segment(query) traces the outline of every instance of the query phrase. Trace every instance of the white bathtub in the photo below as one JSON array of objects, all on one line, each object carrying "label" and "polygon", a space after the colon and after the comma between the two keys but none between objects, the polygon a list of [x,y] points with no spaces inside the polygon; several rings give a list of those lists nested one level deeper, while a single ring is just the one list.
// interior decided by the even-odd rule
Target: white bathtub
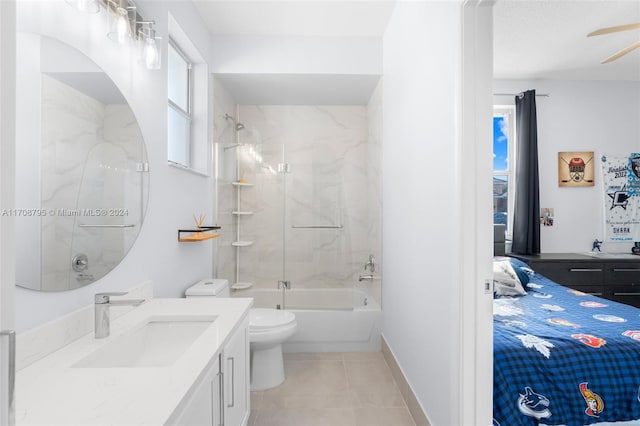
[{"label": "white bathtub", "polygon": [[[296,289],[286,290],[284,307],[295,314],[298,325],[297,331],[283,346],[284,352],[332,352],[381,351],[381,312],[379,304],[365,289],[343,289]],[[251,289],[247,290],[233,291],[235,297],[254,297],[254,307],[274,308],[278,305],[282,305],[282,290],[272,289]]]}]

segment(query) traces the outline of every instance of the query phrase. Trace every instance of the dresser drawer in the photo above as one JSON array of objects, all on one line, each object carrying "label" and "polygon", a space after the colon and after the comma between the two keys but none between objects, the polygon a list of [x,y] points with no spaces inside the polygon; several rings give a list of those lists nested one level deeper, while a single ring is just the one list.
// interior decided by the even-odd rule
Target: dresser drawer
[{"label": "dresser drawer", "polygon": [[604,281],[604,274],[605,272],[603,263],[585,262],[531,262],[531,266],[533,270],[560,284],[572,287],[579,285],[602,285]]},{"label": "dresser drawer", "polygon": [[608,285],[623,284],[640,284],[640,263],[632,262],[634,263],[628,262],[626,263],[610,263],[606,264],[605,279],[605,283]]},{"label": "dresser drawer", "polygon": [[640,307],[640,283],[633,284],[611,285],[607,286],[607,298],[615,301],[627,304],[638,307]]}]

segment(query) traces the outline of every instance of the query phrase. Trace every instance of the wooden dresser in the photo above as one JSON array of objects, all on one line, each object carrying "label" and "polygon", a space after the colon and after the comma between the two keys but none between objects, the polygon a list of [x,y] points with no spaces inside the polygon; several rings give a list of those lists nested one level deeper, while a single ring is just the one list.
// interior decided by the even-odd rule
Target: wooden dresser
[{"label": "wooden dresser", "polygon": [[592,255],[577,253],[545,253],[538,255],[522,255],[509,253],[509,256],[520,259],[530,265],[533,270],[565,286],[581,291],[619,302],[635,306],[640,308],[640,256],[628,254],[610,254]]}]

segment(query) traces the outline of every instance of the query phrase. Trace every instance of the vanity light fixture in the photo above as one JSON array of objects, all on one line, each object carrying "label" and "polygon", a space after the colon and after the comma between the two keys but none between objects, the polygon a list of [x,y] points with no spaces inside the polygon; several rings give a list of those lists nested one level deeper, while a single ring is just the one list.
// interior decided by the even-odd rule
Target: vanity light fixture
[{"label": "vanity light fixture", "polygon": [[154,27],[156,21],[144,21],[138,13],[135,5],[132,0],[65,0],[65,2],[80,11],[88,13],[99,13],[101,4],[107,8],[107,37],[120,45],[125,45],[135,41],[140,60],[145,67],[150,70],[156,70],[161,68],[161,50],[158,44],[161,37],[157,36]]},{"label": "vanity light fixture", "polygon": [[142,62],[148,70],[156,70],[161,68],[161,52],[157,42],[161,38],[157,36],[153,25],[155,25],[155,21],[139,21],[140,28],[138,32],[139,54]]},{"label": "vanity light fixture", "polygon": [[73,7],[77,10],[84,13],[98,13],[100,10],[100,0],[65,0],[66,3]]},{"label": "vanity light fixture", "polygon": [[122,45],[129,43],[132,38],[132,22],[135,23],[136,17],[136,7],[129,4],[128,0],[107,0],[107,16],[108,38]]}]

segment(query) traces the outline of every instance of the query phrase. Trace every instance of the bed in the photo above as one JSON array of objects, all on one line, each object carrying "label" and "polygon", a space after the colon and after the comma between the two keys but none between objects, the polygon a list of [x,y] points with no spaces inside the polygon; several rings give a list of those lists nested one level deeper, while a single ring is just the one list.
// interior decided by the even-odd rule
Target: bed
[{"label": "bed", "polygon": [[585,425],[612,422],[640,425],[640,331],[640,309],[582,293],[562,286],[526,268],[526,264],[516,259],[508,259],[519,276],[528,275],[522,283],[527,294],[519,296],[497,296],[494,300],[494,374],[493,405],[494,425],[506,426],[523,425]]}]

